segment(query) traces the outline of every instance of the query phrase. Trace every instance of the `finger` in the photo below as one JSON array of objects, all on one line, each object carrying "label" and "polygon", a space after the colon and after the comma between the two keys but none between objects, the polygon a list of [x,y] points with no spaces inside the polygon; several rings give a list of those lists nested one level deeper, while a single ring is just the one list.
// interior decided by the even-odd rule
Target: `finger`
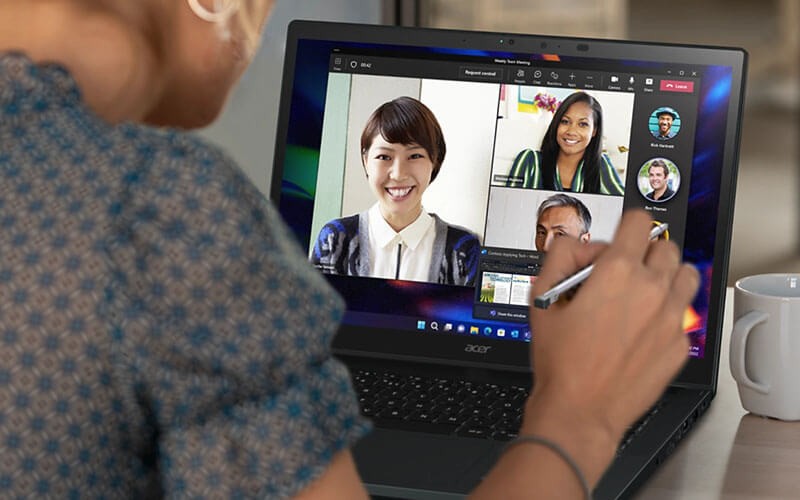
[{"label": "finger", "polygon": [[698,272],[691,264],[682,264],[672,280],[671,290],[665,301],[664,308],[665,314],[674,314],[682,316],[696,295],[700,282],[700,277]]},{"label": "finger", "polygon": [[656,352],[661,352],[677,339],[684,339],[685,335],[683,323],[686,312],[697,291],[699,280],[699,275],[693,266],[686,264],[681,266],[676,273],[671,285],[670,290],[659,309],[659,327],[648,334],[645,342],[640,343],[644,348],[645,344]]},{"label": "finger", "polygon": [[688,360],[690,345],[689,339],[685,334],[671,336],[667,341],[657,346],[653,345],[648,349],[635,353],[640,358],[636,363],[646,363],[645,367],[640,366],[634,371],[637,384],[628,394],[629,400],[628,407],[643,404],[642,409],[652,406],[666,385],[677,375]]},{"label": "finger", "polygon": [[623,215],[608,253],[609,257],[616,255],[623,255],[625,259],[631,259],[631,262],[642,262],[649,246],[649,233],[652,227],[651,219],[647,212],[640,210],[628,210],[623,213]]},{"label": "finger", "polygon": [[657,317],[659,328],[652,330],[646,337],[653,349],[659,351],[663,349],[677,337],[685,337],[683,323],[686,312],[697,291],[699,280],[697,272],[692,265],[684,264],[677,269],[670,282],[665,285],[668,291],[662,298]]},{"label": "finger", "polygon": [[604,243],[583,243],[576,240],[565,238],[560,238],[554,244],[546,256],[544,265],[533,285],[532,290],[533,296],[538,295],[550,289],[554,285],[582,268],[591,264],[608,245]]},{"label": "finger", "polygon": [[657,351],[651,356],[651,363],[648,372],[652,374],[654,379],[654,383],[661,386],[671,381],[685,364],[688,359],[690,347],[690,342],[688,336],[678,329],[679,334],[674,334],[670,336],[659,346]]},{"label": "finger", "polygon": [[665,285],[670,285],[674,275],[677,271],[680,265],[680,257],[678,247],[672,242],[660,240],[651,243],[648,248],[645,257],[645,265],[650,269],[656,272],[659,276],[663,276],[665,280]]}]

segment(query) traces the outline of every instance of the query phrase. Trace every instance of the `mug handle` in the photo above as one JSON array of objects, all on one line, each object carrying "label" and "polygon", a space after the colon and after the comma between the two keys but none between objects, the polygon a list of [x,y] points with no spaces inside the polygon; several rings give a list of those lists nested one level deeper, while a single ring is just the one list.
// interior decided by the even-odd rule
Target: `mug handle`
[{"label": "mug handle", "polygon": [[745,355],[747,338],[754,327],[766,321],[769,317],[766,313],[759,311],[750,311],[735,322],[731,337],[729,356],[730,369],[733,377],[737,382],[764,395],[769,393],[769,385],[756,382],[749,378],[745,369]]}]

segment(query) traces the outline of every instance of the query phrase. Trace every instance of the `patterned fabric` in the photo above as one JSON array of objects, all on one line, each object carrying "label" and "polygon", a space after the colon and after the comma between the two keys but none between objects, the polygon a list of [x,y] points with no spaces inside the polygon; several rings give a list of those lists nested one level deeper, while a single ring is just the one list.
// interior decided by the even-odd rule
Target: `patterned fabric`
[{"label": "patterned fabric", "polygon": [[[519,153],[512,164],[506,183],[506,187],[512,187],[534,189],[542,189],[543,185],[541,161],[542,157],[541,152],[527,149]],[[600,192],[595,194],[601,194],[622,196],[624,192],[624,186],[610,160],[606,154],[601,154],[602,159],[600,171]],[[584,180],[583,161],[581,161],[574,175],[570,189],[563,188],[557,169],[555,175],[554,184],[557,191],[585,192],[583,184]]]},{"label": "patterned fabric", "polygon": [[324,470],[332,456],[368,431],[368,423],[361,419],[345,367],[330,357],[329,345],[344,305],[307,261],[272,207],[224,155],[188,134],[133,125],[109,126],[85,108],[74,80],[58,65],[37,66],[20,54],[0,55],[0,498],[139,498],[156,494],[196,498],[284,497],[296,493]]},{"label": "patterned fabric", "polygon": [[[370,276],[368,210],[359,214],[339,219],[335,219],[325,224],[319,234],[310,258],[312,264],[324,273],[357,276]],[[434,214],[430,214],[434,221],[436,235],[433,246],[429,282],[450,285],[475,286],[480,248],[480,242],[477,236],[464,228],[448,224]]]}]

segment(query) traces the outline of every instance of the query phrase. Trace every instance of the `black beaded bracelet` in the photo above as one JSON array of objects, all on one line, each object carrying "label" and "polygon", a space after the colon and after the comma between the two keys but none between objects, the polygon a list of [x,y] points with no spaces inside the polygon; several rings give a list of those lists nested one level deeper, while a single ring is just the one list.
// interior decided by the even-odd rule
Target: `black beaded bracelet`
[{"label": "black beaded bracelet", "polygon": [[592,496],[589,484],[579,466],[571,456],[559,445],[553,441],[537,435],[532,435],[520,435],[506,445],[504,452],[518,444],[529,443],[533,443],[543,445],[556,452],[570,467],[579,481],[585,497],[587,500],[591,500]]}]

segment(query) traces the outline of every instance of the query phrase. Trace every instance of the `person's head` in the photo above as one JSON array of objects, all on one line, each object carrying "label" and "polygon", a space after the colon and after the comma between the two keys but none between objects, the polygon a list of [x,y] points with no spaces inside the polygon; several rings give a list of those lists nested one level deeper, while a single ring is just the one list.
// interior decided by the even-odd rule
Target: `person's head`
[{"label": "person's head", "polygon": [[[275,0],[148,0],[152,4],[158,4],[160,9],[150,27],[152,39],[159,45],[156,50],[163,59],[160,63],[166,70],[165,90],[146,120],[153,123],[191,127],[207,125],[219,115],[232,89],[250,62],[257,49],[261,30]],[[98,0],[107,1],[131,3],[130,0]]]},{"label": "person's head", "polygon": [[[543,165],[546,170],[545,182],[549,182],[550,172],[554,172],[555,165],[560,154],[577,155],[584,161],[584,181],[586,187],[595,192],[599,190],[599,168],[602,152],[603,112],[601,105],[595,98],[584,92],[571,93],[557,108],[544,136],[541,149],[543,157]],[[544,188],[553,188],[545,184]]]},{"label": "person's head", "polygon": [[663,136],[665,137],[669,135],[675,116],[671,111],[665,110],[661,110],[657,115],[659,130],[659,135]]},{"label": "person's head", "polygon": [[434,114],[421,101],[404,96],[382,104],[370,116],[361,135],[361,160],[371,188],[379,203],[385,219],[398,231],[414,220],[421,210],[421,198],[428,186],[438,175],[446,153],[446,148],[441,128]]},{"label": "person's head", "polygon": [[590,241],[590,233],[592,218],[588,208],[578,198],[564,194],[555,194],[544,200],[538,208],[537,217],[535,242],[536,250],[542,252],[548,251],[552,243],[556,238],[563,237],[575,238],[585,243]]},{"label": "person's head", "polygon": [[652,189],[657,192],[661,191],[666,188],[666,185],[669,174],[669,170],[665,162],[660,159],[654,159],[648,167],[648,175],[649,183]]},{"label": "person's head", "polygon": [[[5,18],[0,40],[0,50],[10,49],[21,50],[36,62],[55,61],[66,66],[79,85],[84,102],[98,115],[111,122],[132,121],[183,128],[203,127],[218,116],[232,88],[246,68],[257,48],[260,30],[275,0],[51,0],[43,3],[26,0],[8,0],[0,3]],[[11,22],[24,25],[27,29],[13,30],[8,27]]]}]

